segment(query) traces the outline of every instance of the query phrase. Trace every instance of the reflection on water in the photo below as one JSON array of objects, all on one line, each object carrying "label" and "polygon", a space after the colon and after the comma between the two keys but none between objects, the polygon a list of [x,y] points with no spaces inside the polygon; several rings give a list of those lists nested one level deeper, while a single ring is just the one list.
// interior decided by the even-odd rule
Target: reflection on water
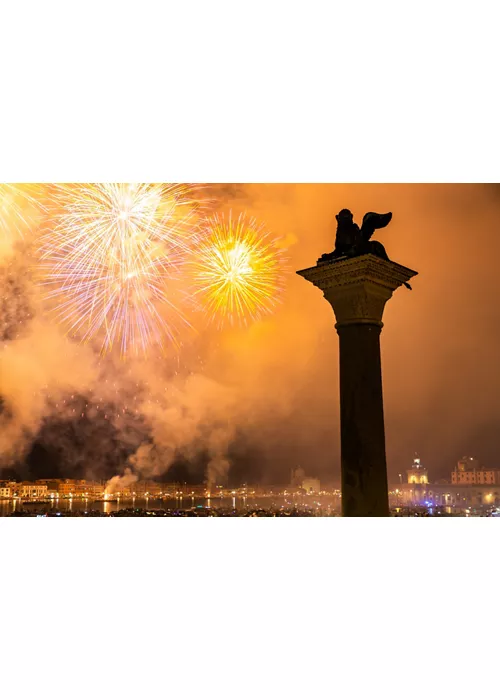
[{"label": "reflection on water", "polygon": [[291,500],[285,497],[266,497],[256,498],[232,496],[227,498],[196,498],[196,497],[165,499],[142,498],[136,497],[129,500],[105,501],[94,501],[87,499],[53,499],[47,503],[25,502],[17,500],[11,501],[0,501],[0,516],[7,516],[16,510],[29,510],[35,512],[50,512],[54,513],[99,511],[108,514],[125,508],[156,509],[166,510],[187,509],[197,507],[231,508],[235,509],[244,508],[259,508],[263,509],[285,507],[290,508],[296,505],[302,507],[314,507],[318,505],[325,509],[337,510],[339,506],[339,499],[334,497],[322,497],[318,499],[305,497]]}]

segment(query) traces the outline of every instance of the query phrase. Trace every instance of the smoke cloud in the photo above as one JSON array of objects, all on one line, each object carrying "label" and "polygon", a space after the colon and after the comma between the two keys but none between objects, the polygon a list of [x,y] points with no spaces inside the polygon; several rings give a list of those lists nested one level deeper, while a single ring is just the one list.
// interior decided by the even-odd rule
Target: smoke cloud
[{"label": "smoke cloud", "polygon": [[138,478],[136,474],[134,474],[130,468],[126,468],[122,476],[117,475],[113,477],[107,482],[105,490],[105,494],[110,495],[117,493],[137,482]]}]

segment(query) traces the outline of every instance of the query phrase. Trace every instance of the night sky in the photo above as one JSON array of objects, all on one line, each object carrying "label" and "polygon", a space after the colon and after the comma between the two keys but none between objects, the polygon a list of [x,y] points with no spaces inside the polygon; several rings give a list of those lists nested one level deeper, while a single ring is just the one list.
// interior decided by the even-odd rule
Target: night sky
[{"label": "night sky", "polygon": [[336,212],[348,207],[359,224],[365,211],[394,212],[391,224],[373,236],[384,244],[391,259],[420,273],[412,281],[413,292],[400,287],[386,306],[381,340],[388,471],[393,482],[418,452],[432,479],[448,477],[457,459],[464,455],[477,456],[488,468],[500,467],[500,372],[496,371],[500,336],[500,278],[496,269],[500,243],[500,185],[357,185],[259,184],[210,186],[211,195],[219,211],[247,211],[265,223],[280,240],[289,258],[285,287],[274,314],[248,326],[221,329],[203,322],[195,335],[186,336],[179,354],[172,348],[162,355],[153,347],[146,358],[122,358],[112,353],[102,358],[93,343],[82,345],[65,336],[65,329],[54,322],[42,298],[34,252],[44,217],[21,237],[5,239],[0,246],[1,333],[0,368],[0,464],[6,474],[13,470],[22,477],[79,476],[107,479],[131,466],[141,477],[200,481],[209,469],[215,474],[228,474],[230,482],[286,483],[292,467],[300,466],[326,483],[339,481],[338,341],[333,311],[317,289],[293,273],[315,264],[317,257],[334,248]]}]

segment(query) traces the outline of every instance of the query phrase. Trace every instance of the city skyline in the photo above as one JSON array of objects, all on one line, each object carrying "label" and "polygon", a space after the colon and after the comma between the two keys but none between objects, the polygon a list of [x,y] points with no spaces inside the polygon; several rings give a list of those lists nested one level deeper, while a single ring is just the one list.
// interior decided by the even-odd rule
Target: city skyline
[{"label": "city skyline", "polygon": [[[243,516],[262,517],[295,516],[338,517],[343,509],[343,496],[340,485],[325,484],[298,468],[291,470],[289,484],[273,485],[244,484],[236,486],[225,484],[192,484],[163,481],[140,480],[130,471],[123,477],[114,477],[108,481],[93,481],[73,479],[41,479],[34,481],[18,481],[0,480],[0,515],[30,516],[37,515],[45,516],[76,515],[93,517],[118,515],[186,517],[193,516]],[[400,482],[388,485],[388,502],[391,515],[500,516],[500,469],[486,469],[476,458],[465,456],[459,459],[447,479],[435,479],[416,454],[413,463],[399,474]]]}]

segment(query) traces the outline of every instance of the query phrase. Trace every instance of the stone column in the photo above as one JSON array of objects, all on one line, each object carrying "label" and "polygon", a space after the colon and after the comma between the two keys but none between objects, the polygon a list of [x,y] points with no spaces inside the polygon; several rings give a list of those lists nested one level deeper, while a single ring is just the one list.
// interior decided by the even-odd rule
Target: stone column
[{"label": "stone column", "polygon": [[368,254],[362,256],[325,262],[297,273],[321,289],[334,311],[337,320],[336,327],[339,336],[342,506],[342,516],[388,516],[389,512],[380,349],[380,333],[383,326],[382,317],[385,305],[396,289],[418,273],[398,264]]}]

